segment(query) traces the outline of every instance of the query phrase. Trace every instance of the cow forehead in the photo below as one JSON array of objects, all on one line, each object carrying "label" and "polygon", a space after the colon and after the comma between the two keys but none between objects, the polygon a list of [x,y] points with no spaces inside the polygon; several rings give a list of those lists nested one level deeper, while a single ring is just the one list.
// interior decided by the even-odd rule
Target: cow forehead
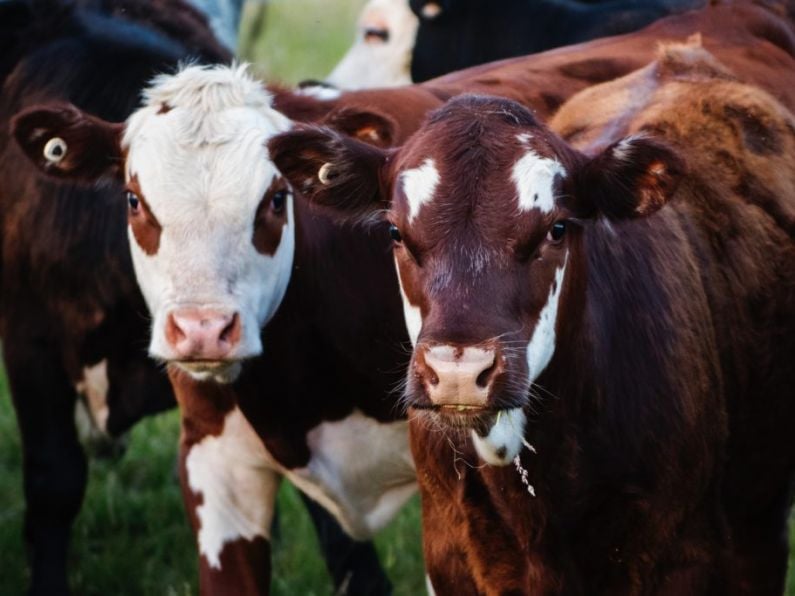
[{"label": "cow forehead", "polygon": [[232,141],[195,147],[169,141],[169,131],[159,131],[130,143],[127,161],[128,176],[136,175],[143,194],[159,221],[164,225],[197,218],[207,219],[216,216],[238,216],[251,218],[264,193],[278,174],[268,155],[264,142],[267,137],[260,129],[248,128]]}]

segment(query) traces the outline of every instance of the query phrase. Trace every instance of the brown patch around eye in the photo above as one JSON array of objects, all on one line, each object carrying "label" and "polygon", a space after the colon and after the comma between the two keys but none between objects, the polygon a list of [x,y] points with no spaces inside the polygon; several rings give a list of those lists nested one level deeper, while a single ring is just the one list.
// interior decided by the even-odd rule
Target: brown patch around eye
[{"label": "brown patch around eye", "polygon": [[172,110],[173,109],[170,105],[166,104],[168,103],[162,102],[159,109],[157,112],[158,115],[166,114]]},{"label": "brown patch around eye", "polygon": [[[290,192],[286,182],[282,177],[276,177],[266,192],[257,208],[254,225],[254,231],[252,241],[255,248],[259,253],[271,256],[274,255],[280,244],[283,230],[287,222],[287,206]],[[280,206],[280,196],[284,197]]]},{"label": "brown patch around eye", "polygon": [[162,228],[158,221],[151,211],[143,195],[136,175],[132,175],[127,184],[127,190],[135,194],[139,201],[139,205],[138,209],[134,211],[128,207],[128,222],[132,230],[134,238],[139,246],[146,254],[151,256],[157,253],[159,246],[160,237],[162,232]]}]

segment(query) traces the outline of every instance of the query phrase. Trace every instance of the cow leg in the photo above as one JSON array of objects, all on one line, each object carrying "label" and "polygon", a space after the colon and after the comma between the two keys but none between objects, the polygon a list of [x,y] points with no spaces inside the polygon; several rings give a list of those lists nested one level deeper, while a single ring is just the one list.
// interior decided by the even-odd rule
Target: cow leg
[{"label": "cow leg", "polygon": [[376,596],[392,594],[392,586],[380,564],[376,550],[372,542],[355,541],[346,533],[332,515],[324,508],[301,492],[302,497],[315,527],[326,564],[334,583],[335,593],[356,596]]},{"label": "cow leg", "polygon": [[87,462],[77,436],[74,419],[76,394],[66,373],[59,365],[57,355],[41,351],[25,351],[17,346],[31,345],[29,340],[15,341],[11,334],[4,336],[4,358],[22,439],[24,488],[26,502],[25,523],[25,535],[31,568],[31,594],[56,595],[68,593],[66,559],[71,526],[80,509],[87,481]]},{"label": "cow leg", "polygon": [[182,432],[180,448],[180,477],[185,504],[196,536],[199,554],[200,589],[202,594],[242,596],[268,594],[271,574],[270,532],[276,497],[281,477],[262,443],[237,407],[228,410],[186,406],[183,395],[178,394],[182,416]]}]

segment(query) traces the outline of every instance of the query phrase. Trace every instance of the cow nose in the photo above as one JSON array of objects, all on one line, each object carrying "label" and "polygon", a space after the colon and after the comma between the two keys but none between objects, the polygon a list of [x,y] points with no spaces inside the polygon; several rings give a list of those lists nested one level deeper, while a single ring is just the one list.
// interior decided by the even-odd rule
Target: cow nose
[{"label": "cow nose", "polygon": [[481,407],[486,405],[491,387],[496,375],[496,354],[494,349],[486,347],[465,347],[446,345],[436,345],[418,349],[415,359],[415,370],[422,380],[432,403],[439,406],[470,406]]},{"label": "cow nose", "polygon": [[238,313],[227,313],[213,310],[190,308],[174,310],[167,315],[165,335],[167,343],[175,352],[177,359],[186,360],[196,360],[219,361],[228,358],[241,339],[241,325]]}]

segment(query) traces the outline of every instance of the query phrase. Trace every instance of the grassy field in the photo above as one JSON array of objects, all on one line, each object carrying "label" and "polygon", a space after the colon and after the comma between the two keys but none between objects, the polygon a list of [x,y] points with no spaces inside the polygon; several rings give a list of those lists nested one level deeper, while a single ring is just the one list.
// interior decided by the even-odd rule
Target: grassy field
[{"label": "grassy field", "polygon": [[[82,512],[75,525],[70,559],[71,581],[76,595],[196,594],[195,549],[183,510],[175,473],[178,419],[175,411],[162,416],[146,420],[132,431],[128,450],[120,461],[91,461],[89,486]],[[247,6],[242,29],[241,53],[261,76],[290,83],[307,78],[323,78],[349,46],[356,14],[364,0],[273,0],[263,22],[256,4]],[[4,377],[0,371],[0,596],[21,594],[28,580],[21,539],[23,512],[19,436]],[[275,545],[273,593],[293,596],[330,595],[331,584],[320,557],[313,528],[296,492],[285,484],[279,495],[281,537]],[[419,507],[416,498],[377,540],[378,553],[400,596],[424,593],[424,583],[420,547]],[[795,578],[790,577],[787,594],[795,596]]]}]

